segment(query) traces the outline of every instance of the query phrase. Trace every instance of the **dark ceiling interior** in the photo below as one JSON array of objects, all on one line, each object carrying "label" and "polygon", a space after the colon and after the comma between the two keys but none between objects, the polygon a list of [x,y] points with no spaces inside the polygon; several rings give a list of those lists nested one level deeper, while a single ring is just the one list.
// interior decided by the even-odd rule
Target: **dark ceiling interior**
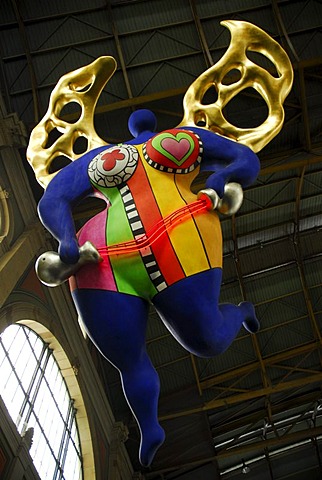
[{"label": "dark ceiling interior", "polygon": [[[321,478],[322,398],[322,217],[321,213],[322,183],[322,2],[318,0],[297,1],[281,0],[164,0],[78,0],[47,2],[31,0],[2,0],[0,10],[1,90],[9,112],[16,112],[29,133],[46,112],[50,93],[61,75],[91,62],[101,55],[112,55],[117,61],[117,70],[100,97],[95,116],[95,126],[99,136],[110,143],[123,141],[130,137],[127,127],[128,116],[137,108],[149,108],[157,115],[159,130],[179,125],[183,115],[182,102],[184,93],[195,78],[221,58],[229,45],[230,34],[219,22],[229,19],[248,21],[262,28],[282,45],[290,57],[294,71],[294,87],[285,102],[285,124],[277,137],[259,153],[261,172],[256,184],[246,190],[242,207],[235,216],[222,219],[224,243],[224,275],[220,300],[237,303],[245,299],[254,302],[262,329],[254,337],[242,331],[227,352],[213,359],[200,359],[185,351],[172,337],[152,310],[147,337],[148,351],[161,379],[160,420],[168,435],[150,468],[143,471],[147,479],[214,479],[219,471],[222,479],[239,478],[245,461],[250,470],[245,478],[266,480]],[[135,470],[141,471],[137,458],[139,437],[136,425],[123,397],[117,371],[92,350],[115,416],[127,425],[130,433],[126,445]],[[266,116],[266,103],[251,89],[240,93],[225,112],[231,122],[239,126],[258,126]],[[22,157],[37,201],[42,192],[22,152]]]}]

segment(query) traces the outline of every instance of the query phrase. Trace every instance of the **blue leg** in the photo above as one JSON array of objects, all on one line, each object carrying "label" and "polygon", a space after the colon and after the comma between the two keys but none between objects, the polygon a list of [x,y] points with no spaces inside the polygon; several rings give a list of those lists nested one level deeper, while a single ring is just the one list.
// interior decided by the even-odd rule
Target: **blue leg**
[{"label": "blue leg", "polygon": [[218,268],[203,272],[179,281],[158,294],[153,298],[153,302],[160,316],[167,327],[178,341],[190,352],[202,357],[212,357],[225,351],[236,337],[242,325],[250,332],[255,333],[259,327],[259,323],[256,317],[253,305],[248,302],[243,302],[237,306],[232,304],[224,304],[218,305],[219,294],[221,282],[221,269]]},{"label": "blue leg", "polygon": [[138,423],[141,432],[140,459],[141,464],[145,466],[150,465],[157,450],[164,441],[164,432],[158,422],[157,414],[159,391],[159,378],[147,354],[145,344],[145,336],[148,313],[148,303],[139,297],[101,290],[80,289],[73,292],[74,301],[90,338],[100,351],[120,372],[124,393],[131,409]]}]

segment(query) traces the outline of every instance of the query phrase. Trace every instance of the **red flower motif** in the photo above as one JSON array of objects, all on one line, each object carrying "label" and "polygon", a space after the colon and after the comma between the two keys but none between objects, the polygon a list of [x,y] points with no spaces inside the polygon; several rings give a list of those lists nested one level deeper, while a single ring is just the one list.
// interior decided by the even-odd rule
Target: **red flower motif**
[{"label": "red flower motif", "polygon": [[123,160],[126,156],[122,153],[121,153],[119,148],[115,148],[117,149],[112,149],[112,150],[105,153],[101,158],[104,161],[103,166],[104,170],[108,171],[113,169],[115,166],[117,161]]}]

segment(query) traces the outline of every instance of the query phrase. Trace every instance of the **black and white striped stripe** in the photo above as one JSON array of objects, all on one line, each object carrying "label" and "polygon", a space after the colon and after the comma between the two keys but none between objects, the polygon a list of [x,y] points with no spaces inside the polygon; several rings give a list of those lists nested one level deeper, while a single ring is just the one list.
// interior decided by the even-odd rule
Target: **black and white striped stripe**
[{"label": "black and white striped stripe", "polygon": [[[145,230],[142,223],[129,187],[126,185],[119,190],[122,198],[125,210],[129,223],[131,229],[135,239],[139,238],[146,234]],[[168,286],[160,270],[152,251],[150,247],[144,247],[140,252],[145,268],[154,286],[157,290],[159,292],[163,290]]]}]

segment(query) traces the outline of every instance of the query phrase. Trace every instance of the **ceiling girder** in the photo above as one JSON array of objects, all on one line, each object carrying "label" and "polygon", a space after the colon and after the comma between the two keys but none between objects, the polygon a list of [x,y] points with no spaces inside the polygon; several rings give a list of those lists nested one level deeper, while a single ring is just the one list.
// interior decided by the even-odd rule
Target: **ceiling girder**
[{"label": "ceiling girder", "polygon": [[116,46],[117,51],[124,80],[128,97],[129,99],[133,98],[133,94],[131,88],[129,78],[127,72],[126,65],[119,37],[117,26],[114,20],[113,11],[112,6],[110,0],[106,0],[106,6],[107,10],[111,23],[112,27],[112,31]]},{"label": "ceiling girder", "polygon": [[[309,353],[311,353],[321,348],[320,342],[315,341],[281,352],[277,354],[266,357],[263,360],[265,366],[272,366],[281,362]],[[202,389],[211,388],[216,385],[227,381],[237,377],[251,373],[256,369],[260,368],[259,362],[253,362],[246,365],[240,367],[236,369],[235,368],[224,373],[205,379],[200,382]]]},{"label": "ceiling girder", "polygon": [[221,459],[244,454],[251,452],[263,452],[267,448],[278,447],[317,437],[317,436],[322,435],[322,427],[318,427],[296,432],[277,438],[263,440],[239,447],[234,448],[210,457],[206,457],[182,464],[176,464],[175,466],[157,470],[145,474],[146,478],[149,479],[158,478],[158,475],[162,475],[176,470],[180,470],[193,467],[194,466],[202,466],[215,460],[217,461]]},{"label": "ceiling girder", "polygon": [[170,420],[171,419],[189,415],[196,413],[214,410],[214,409],[244,402],[250,400],[255,399],[298,388],[319,383],[322,381],[322,373],[318,373],[310,376],[304,376],[295,380],[291,380],[287,382],[283,382],[264,388],[248,390],[248,392],[230,396],[220,399],[213,400],[201,406],[189,409],[183,410],[160,416],[160,421]]},{"label": "ceiling girder", "polygon": [[[230,432],[241,428],[247,425],[254,425],[265,418],[266,409],[260,408],[253,412],[239,417],[230,421],[225,419],[219,424],[215,424],[212,428],[212,432],[214,437],[226,434]],[[294,397],[290,400],[286,400],[280,403],[272,404],[272,415],[276,415],[299,407],[298,397]],[[321,400],[322,394],[321,389],[313,392],[301,395],[301,405],[314,405],[319,400]]]},{"label": "ceiling girder", "polygon": [[[194,408],[173,412],[160,416],[161,421],[188,415],[204,411],[210,411],[217,408],[235,404],[245,401],[262,397],[308,385],[318,383],[322,381],[322,373],[318,372],[310,375],[304,375],[299,378],[285,382],[281,381],[279,383],[270,385],[267,387],[251,390],[234,395],[228,396],[224,398],[216,398],[206,403],[200,405]],[[260,363],[257,361],[236,369],[233,369],[223,374],[217,375],[206,380],[200,381],[200,385],[202,389],[214,387],[230,380],[240,380],[244,377],[260,368]],[[263,359],[264,367],[272,366],[286,360],[308,354],[312,353],[322,347],[320,342],[311,342],[311,343],[297,347]],[[226,386],[226,391],[230,388]]]},{"label": "ceiling girder", "polygon": [[[305,275],[304,262],[301,250],[299,228],[301,216],[302,189],[306,167],[321,162],[322,158],[321,151],[313,154],[305,80],[310,73],[305,70],[322,65],[322,56],[300,61],[283,22],[279,5],[290,3],[289,0],[280,1],[272,0],[272,8],[282,36],[285,40],[295,60],[293,67],[298,78],[300,96],[298,105],[286,102],[286,108],[300,109],[303,125],[303,138],[301,147],[295,150],[281,153],[285,161],[281,164],[269,165],[272,160],[276,163],[277,156],[263,157],[261,175],[267,175],[293,169],[301,169],[295,201],[294,223],[295,227],[294,236],[295,261],[297,265],[307,309],[315,339],[314,343],[304,344],[268,357],[263,357],[257,338],[252,336],[253,345],[257,361],[206,379],[201,379],[198,370],[198,365],[194,356],[190,355],[159,365],[158,369],[180,361],[190,359],[199,393],[209,389],[220,390],[217,397],[192,409],[187,409],[160,417],[162,421],[199,412],[208,412],[218,408],[236,404],[240,402],[266,397],[265,409],[255,413],[253,417],[254,421],[264,415],[268,417],[274,429],[273,414],[280,410],[281,405],[273,405],[270,396],[280,392],[298,389],[299,395],[295,400],[283,403],[284,407],[302,404],[309,398],[316,398],[319,393],[301,395],[300,388],[306,385],[314,385],[322,381],[322,373],[316,370],[299,366],[303,358],[294,366],[282,365],[281,362],[318,352],[322,365],[322,340],[317,319],[318,312],[314,311],[309,287]],[[134,69],[149,64],[126,65],[120,40],[120,36],[129,36],[140,31],[119,34],[116,23],[113,18],[113,9],[118,3],[108,1],[101,9],[107,9],[111,19],[112,33],[102,37],[77,43],[78,46],[96,42],[108,38],[114,38],[128,98],[113,103],[100,106],[96,109],[96,115],[124,109],[140,107],[164,99],[183,96],[186,90],[186,86],[134,97],[132,92],[127,69]],[[322,426],[281,436],[275,430],[276,438],[234,448],[219,452],[215,456],[201,459],[152,473],[152,475],[165,473],[182,468],[198,466],[224,458],[258,450],[268,453],[270,448],[322,435]],[[38,85],[33,64],[33,56],[68,48],[75,45],[65,45],[31,52],[29,47],[26,26],[41,19],[23,20],[19,11],[17,0],[11,0],[15,12],[20,35],[25,53],[2,59],[6,62],[25,57],[32,88],[10,93],[15,96],[21,93],[32,92],[35,121],[39,121],[40,109],[38,94],[40,89],[50,89],[55,85]],[[201,51],[185,55],[190,56],[203,54],[207,66],[213,65],[212,52],[220,48],[209,48],[200,17],[197,11],[195,0],[189,0],[193,19],[186,23],[194,22],[200,42]],[[246,299],[245,277],[240,266],[240,253],[237,240],[236,217],[232,217],[232,234],[236,264],[237,277],[243,298]],[[257,370],[261,372],[263,387],[251,390],[237,388],[238,381]],[[267,370],[272,367],[286,370],[287,374],[277,383],[271,382]],[[286,158],[304,150],[308,153],[305,158],[293,159]],[[48,19],[63,18],[80,12],[71,12],[60,15],[51,15]],[[288,376],[296,372],[304,375],[294,380],[287,380]],[[234,424],[245,425],[245,418],[237,420]],[[175,57],[149,62],[154,63],[171,60]],[[260,10],[262,7],[249,8],[244,11]],[[170,27],[164,24],[152,30]],[[219,398],[223,393],[230,394],[224,398]],[[64,117],[73,121],[74,115]],[[179,117],[180,113],[167,112]],[[284,205],[280,204],[270,208],[277,208]],[[245,10],[240,9],[236,14],[240,14]],[[217,14],[207,19],[220,17]],[[232,381],[231,385],[221,385]],[[86,11],[98,10],[93,8]],[[278,299],[274,298],[267,303]]]},{"label": "ceiling girder", "polygon": [[34,117],[35,122],[38,123],[40,119],[40,106],[38,92],[38,87],[37,80],[34,68],[32,57],[29,46],[28,38],[23,20],[19,10],[19,7],[16,0],[11,0],[12,5],[14,10],[17,21],[18,22],[19,32],[21,39],[25,52],[31,85],[32,97],[33,99]]}]

